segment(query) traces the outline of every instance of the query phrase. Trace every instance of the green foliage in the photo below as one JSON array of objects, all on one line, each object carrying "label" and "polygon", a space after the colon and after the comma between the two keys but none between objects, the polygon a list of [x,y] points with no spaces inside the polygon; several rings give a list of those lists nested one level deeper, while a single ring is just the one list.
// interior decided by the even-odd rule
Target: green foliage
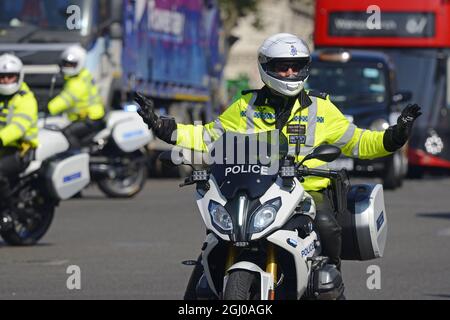
[{"label": "green foliage", "polygon": [[248,76],[244,74],[240,74],[238,78],[234,79],[231,79],[227,80],[227,88],[228,96],[230,99],[230,103],[234,102],[235,101],[241,96],[241,91],[249,89],[249,80]]}]

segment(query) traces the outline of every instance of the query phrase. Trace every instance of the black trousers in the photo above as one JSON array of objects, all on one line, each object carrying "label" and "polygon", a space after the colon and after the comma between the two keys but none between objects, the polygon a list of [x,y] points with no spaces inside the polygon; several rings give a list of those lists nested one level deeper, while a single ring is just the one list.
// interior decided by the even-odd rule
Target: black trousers
[{"label": "black trousers", "polygon": [[99,132],[100,130],[104,128],[104,124],[103,120],[94,120],[87,119],[83,120],[79,120],[74,122],[67,127],[62,131],[67,138],[72,148],[79,148],[83,146],[83,140],[91,135],[91,134]]},{"label": "black trousers", "polygon": [[23,160],[20,155],[20,150],[16,148],[9,148],[5,147],[0,149],[0,176],[7,177],[12,177],[16,176],[20,173],[23,168],[24,164],[23,165]]},{"label": "black trousers", "polygon": [[5,147],[0,149],[0,205],[4,204],[8,199],[10,195],[11,189],[10,184],[11,180],[15,180],[23,170],[25,170],[28,165],[31,161],[35,150],[29,150],[22,158],[20,149],[14,148]]},{"label": "black trousers", "polygon": [[319,234],[320,240],[322,245],[323,255],[327,256],[331,259],[329,262],[336,265],[340,270],[342,238],[342,229],[336,220],[336,216],[328,190],[322,190],[317,192],[308,192],[313,198],[316,205],[316,217],[314,221],[315,227]]}]

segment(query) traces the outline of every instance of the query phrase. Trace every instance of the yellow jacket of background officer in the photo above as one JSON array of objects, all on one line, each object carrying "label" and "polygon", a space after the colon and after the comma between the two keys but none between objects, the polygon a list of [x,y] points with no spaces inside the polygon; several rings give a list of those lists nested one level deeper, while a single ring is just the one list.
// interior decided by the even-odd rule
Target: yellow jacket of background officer
[{"label": "yellow jacket of background officer", "polygon": [[98,89],[94,82],[91,74],[87,69],[83,69],[78,75],[65,78],[65,84],[62,92],[52,100],[49,103],[48,107],[50,114],[55,115],[63,112],[67,112],[68,116],[71,121],[82,120],[88,118],[92,120],[99,120],[103,118],[105,114],[104,106]]}]

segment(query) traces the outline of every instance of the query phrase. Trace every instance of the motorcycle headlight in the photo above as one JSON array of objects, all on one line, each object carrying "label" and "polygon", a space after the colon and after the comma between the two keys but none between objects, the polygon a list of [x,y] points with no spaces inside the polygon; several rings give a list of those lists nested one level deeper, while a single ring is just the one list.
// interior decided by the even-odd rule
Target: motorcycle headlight
[{"label": "motorcycle headlight", "polygon": [[383,131],[388,129],[389,128],[389,124],[386,120],[382,119],[378,119],[373,122],[370,127],[370,130],[375,131]]},{"label": "motorcycle headlight", "polygon": [[123,110],[127,112],[138,112],[136,111],[140,108],[135,104],[130,103],[128,104],[123,105]]},{"label": "motorcycle headlight", "polygon": [[267,202],[258,209],[254,215],[252,221],[250,229],[250,233],[258,233],[264,230],[274,222],[276,217],[277,213],[281,206],[281,198],[277,198]]},{"label": "motorcycle headlight", "polygon": [[226,234],[232,233],[231,232],[233,228],[233,225],[231,217],[224,207],[218,203],[213,201],[211,201],[208,209],[212,219],[214,225],[221,231]]}]

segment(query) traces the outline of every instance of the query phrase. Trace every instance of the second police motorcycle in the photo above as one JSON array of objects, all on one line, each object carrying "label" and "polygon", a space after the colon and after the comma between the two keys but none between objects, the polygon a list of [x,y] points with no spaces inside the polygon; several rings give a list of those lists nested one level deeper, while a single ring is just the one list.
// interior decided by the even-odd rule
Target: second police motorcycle
[{"label": "second police motorcycle", "polygon": [[89,165],[89,155],[84,153],[78,153],[70,151],[68,139],[59,131],[41,128],[39,132],[39,146],[35,151],[28,154],[31,161],[26,169],[11,185],[13,186],[7,202],[0,207],[0,235],[7,244],[17,246],[27,246],[36,244],[47,232],[53,220],[55,211],[61,200],[66,200],[72,197],[88,185],[90,180]]},{"label": "second police motorcycle", "polygon": [[[103,129],[95,133],[84,138],[82,142],[82,151],[90,154],[90,160],[89,167],[92,179],[98,186],[103,193],[112,198],[127,198],[132,197],[139,193],[144,186],[147,179],[147,151],[145,147],[152,139],[152,135],[140,117],[134,112],[116,110],[108,113],[105,118],[105,125]],[[49,128],[63,132],[65,127],[70,124],[69,120],[63,116],[40,119],[40,127]]]}]

